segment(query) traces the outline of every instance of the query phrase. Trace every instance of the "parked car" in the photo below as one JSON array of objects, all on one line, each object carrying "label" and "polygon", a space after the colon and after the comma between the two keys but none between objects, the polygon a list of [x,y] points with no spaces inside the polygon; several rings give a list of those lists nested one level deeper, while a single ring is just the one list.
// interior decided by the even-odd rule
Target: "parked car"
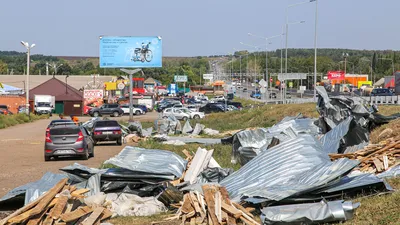
[{"label": "parked car", "polygon": [[291,93],[287,92],[286,94],[286,98],[289,99],[293,98],[292,97]]},{"label": "parked car", "polygon": [[187,105],[187,107],[190,111],[194,112],[198,112],[199,107],[200,108],[198,105]]},{"label": "parked car", "polygon": [[181,111],[190,115],[190,119],[202,119],[206,116],[205,115],[203,112],[193,111],[188,108],[180,108]]},{"label": "parked car", "polygon": [[248,89],[247,88],[243,88],[242,91],[243,92],[247,92]]},{"label": "parked car", "polygon": [[167,108],[171,108],[175,106],[176,105],[182,104],[180,102],[176,101],[171,101],[173,102],[168,101],[166,102],[164,102],[160,104],[159,105],[157,109],[158,112],[162,112]]},{"label": "parked car", "polygon": [[90,157],[94,157],[94,143],[92,138],[86,128],[67,122],[65,123],[55,123],[49,127],[46,131],[45,143],[44,150],[44,157],[45,161],[49,161],[53,156],[56,160],[60,156],[77,156],[81,157],[86,160]]},{"label": "parked car", "polygon": [[[129,104],[123,104],[125,105],[120,105],[120,108],[123,110],[124,114],[129,114],[130,112]],[[140,115],[144,114],[143,110],[141,108],[133,107],[133,114],[136,115]]]},{"label": "parked car", "polygon": [[114,120],[99,120],[94,123],[93,128],[92,136],[95,146],[98,142],[105,141],[115,141],[118,145],[122,145],[122,131],[120,126],[118,122]]},{"label": "parked car", "polygon": [[164,110],[163,113],[162,117],[165,118],[166,118],[171,115],[175,116],[178,120],[183,120],[185,121],[189,119],[190,117],[191,119],[190,114],[184,112],[183,110],[175,108],[168,108]]},{"label": "parked car", "polygon": [[225,112],[226,110],[224,106],[220,103],[209,103],[199,109],[199,112],[204,112],[206,114],[214,113],[219,112]]},{"label": "parked car", "polygon": [[115,117],[122,116],[124,113],[124,111],[120,108],[118,104],[103,104],[102,106],[98,108],[94,108],[90,109],[89,114],[89,115],[93,117],[97,117],[105,115],[110,115]]},{"label": "parked car", "polygon": [[210,100],[215,102],[219,101],[225,101],[225,97],[223,96],[216,96],[212,99]]},{"label": "parked car", "polygon": [[276,99],[277,98],[277,94],[275,92],[271,92],[269,95],[270,100],[271,99],[275,98]]},{"label": "parked car", "polygon": [[373,89],[371,92],[371,96],[393,96],[393,92],[389,89],[387,88],[375,88],[377,89]]},{"label": "parked car", "polygon": [[132,105],[136,108],[140,108],[142,110],[143,114],[147,113],[149,110],[146,105],[138,104],[134,104]]},{"label": "parked car", "polygon": [[229,111],[233,111],[240,110],[238,108],[232,105],[228,105],[227,107]]},{"label": "parked car", "polygon": [[259,92],[252,91],[250,95],[251,98],[254,98],[261,99],[261,93]]},{"label": "parked car", "polygon": [[[231,105],[235,107],[240,110],[241,109],[243,108],[242,104],[240,102],[236,102],[228,101],[227,100],[226,105],[231,106]],[[216,102],[224,106],[225,105],[225,101],[218,101],[220,102]]]},{"label": "parked car", "polygon": [[14,114],[10,111],[9,110],[7,105],[0,105],[0,114],[5,115],[12,115]]}]

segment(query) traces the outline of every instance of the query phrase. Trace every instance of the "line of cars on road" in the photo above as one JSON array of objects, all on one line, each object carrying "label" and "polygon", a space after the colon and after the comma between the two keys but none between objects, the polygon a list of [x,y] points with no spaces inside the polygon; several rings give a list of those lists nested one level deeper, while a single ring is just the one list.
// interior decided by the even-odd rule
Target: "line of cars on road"
[{"label": "line of cars on road", "polygon": [[99,120],[94,122],[92,130],[90,131],[85,127],[70,120],[52,120],[46,130],[45,137],[44,156],[44,160],[48,162],[52,158],[57,159],[60,157],[79,157],[85,160],[91,157],[94,157],[95,147],[99,142],[108,141],[116,142],[117,145],[122,145],[123,141],[122,140],[123,136],[121,127],[117,121],[113,120]]},{"label": "line of cars on road", "polygon": [[[162,117],[165,118],[170,115],[174,115],[177,119],[181,120],[194,119],[200,119],[204,118],[206,114],[221,112],[237,110],[241,110],[243,107],[240,102],[234,102],[229,100],[225,101],[225,96],[216,96],[211,99],[205,96],[197,96],[190,98],[172,98],[164,99],[156,104],[157,112],[162,113]],[[184,102],[184,104],[181,103]]]}]

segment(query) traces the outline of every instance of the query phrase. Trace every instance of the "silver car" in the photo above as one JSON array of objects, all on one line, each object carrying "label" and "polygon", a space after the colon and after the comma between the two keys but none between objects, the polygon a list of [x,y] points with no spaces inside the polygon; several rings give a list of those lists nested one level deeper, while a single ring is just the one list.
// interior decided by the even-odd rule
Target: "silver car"
[{"label": "silver car", "polygon": [[58,123],[50,126],[46,131],[45,143],[44,150],[44,157],[45,161],[49,161],[53,156],[55,160],[60,156],[77,156],[81,157],[86,160],[90,157],[94,157],[94,143],[92,138],[86,128],[78,126],[73,123]]},{"label": "silver car", "polygon": [[192,117],[188,114],[184,112],[180,109],[172,108],[168,108],[164,110],[162,117],[165,118],[166,118],[171,115],[175,116],[177,120],[182,120],[186,121],[186,120],[191,118]]}]

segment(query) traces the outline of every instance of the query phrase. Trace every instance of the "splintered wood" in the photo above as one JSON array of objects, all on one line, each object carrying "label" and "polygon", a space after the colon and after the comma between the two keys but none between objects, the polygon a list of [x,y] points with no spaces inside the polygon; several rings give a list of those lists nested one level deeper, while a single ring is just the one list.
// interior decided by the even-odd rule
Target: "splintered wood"
[{"label": "splintered wood", "polygon": [[44,225],[61,224],[73,224],[78,223],[86,225],[98,224],[102,221],[111,217],[112,213],[107,209],[100,207],[95,207],[93,208],[85,205],[81,200],[86,196],[82,195],[90,190],[84,189],[78,189],[74,186],[70,186],[67,184],[67,179],[63,179],[47,192],[34,201],[26,205],[0,221],[0,225],[17,224],[22,224],[35,225],[40,224]]},{"label": "splintered wood", "polygon": [[228,193],[224,187],[220,187],[213,185],[203,185],[202,188],[204,196],[197,192],[192,192],[185,195],[177,214],[177,215],[171,218],[167,218],[166,220],[173,219],[181,219],[182,224],[193,224],[228,225],[242,224],[255,225],[259,225],[260,223],[254,220],[254,216],[250,212],[240,205],[235,203],[231,202],[228,196]]},{"label": "splintered wood", "polygon": [[375,173],[379,173],[383,172],[387,170],[391,167],[395,166],[399,164],[398,158],[400,157],[400,140],[395,140],[391,138],[376,144],[371,144],[367,146],[363,149],[357,151],[353,153],[339,154],[329,154],[331,160],[335,160],[341,158],[346,158],[358,160],[361,162],[359,166],[360,167],[360,171],[364,172]]}]

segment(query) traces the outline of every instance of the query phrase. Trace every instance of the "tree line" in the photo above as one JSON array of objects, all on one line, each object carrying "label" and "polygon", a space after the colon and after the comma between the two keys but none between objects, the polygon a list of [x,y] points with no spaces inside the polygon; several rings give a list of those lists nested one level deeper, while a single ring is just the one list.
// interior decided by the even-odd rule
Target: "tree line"
[{"label": "tree line", "polygon": [[[211,64],[221,61],[226,73],[241,73],[248,73],[265,74],[266,56],[265,52],[254,52],[240,51],[231,56],[227,55],[219,55],[204,57],[199,56],[195,57],[179,58],[167,57],[163,59],[163,68],[149,68],[143,69],[145,77],[151,77],[162,82],[164,84],[172,83],[175,75],[188,75],[189,85],[197,85],[201,83],[202,74],[212,72]],[[342,53],[346,53],[347,69],[347,73],[368,74],[372,71],[376,79],[393,74],[393,67],[396,71],[400,66],[399,51],[386,50],[382,51],[342,49],[318,49],[318,60],[317,69],[318,73],[326,74],[330,70],[344,70],[344,63],[345,59]],[[65,60],[54,56],[36,55],[31,55],[31,61],[30,74],[35,75],[46,74],[46,63],[61,65],[57,70],[57,75],[88,75],[92,74],[111,75],[126,75],[118,69],[106,69],[98,67],[98,60],[89,59],[85,60]],[[299,73],[313,73],[314,69],[314,49],[288,49],[288,72]],[[0,51],[0,74],[19,74],[24,74],[26,69],[26,53],[11,51]],[[279,73],[281,70],[281,49],[268,52],[268,69],[269,73]],[[50,67],[50,74],[54,74],[55,71]],[[283,70],[285,67],[285,60],[283,60]],[[285,56],[285,51],[283,50],[283,56]]]}]

